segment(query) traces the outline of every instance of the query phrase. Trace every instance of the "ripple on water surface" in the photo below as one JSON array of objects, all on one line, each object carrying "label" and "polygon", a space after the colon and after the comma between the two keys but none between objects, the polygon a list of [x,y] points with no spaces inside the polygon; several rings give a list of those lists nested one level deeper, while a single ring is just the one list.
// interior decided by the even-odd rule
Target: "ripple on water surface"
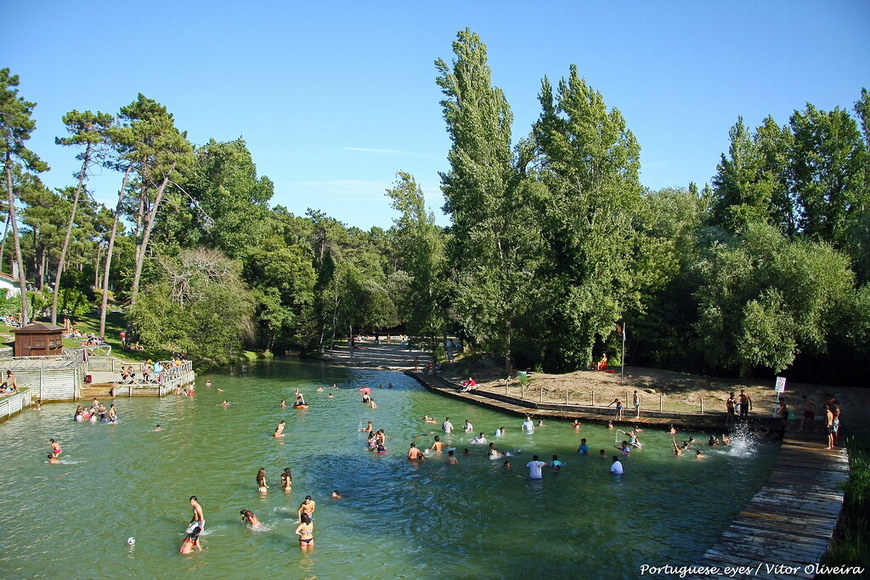
[{"label": "ripple on water surface", "polygon": [[[401,374],[372,370],[357,371],[320,364],[277,361],[200,378],[194,398],[116,399],[121,421],[116,425],[75,423],[71,419],[76,404],[49,404],[40,412],[27,411],[0,424],[0,466],[14,475],[15,493],[0,494],[0,568],[16,577],[90,577],[119,574],[139,578],[162,578],[189,574],[217,578],[248,578],[251,574],[336,577],[429,577],[434,572],[447,577],[515,577],[533,574],[634,577],[640,564],[694,563],[766,478],[774,448],[737,436],[731,449],[707,449],[707,460],[671,456],[669,435],[651,430],[642,435],[645,447],[625,460],[625,476],[615,480],[608,472],[610,460],[597,458],[598,449],[614,454],[614,431],[585,424],[579,434],[564,423],[548,422],[530,436],[520,432],[521,419],[436,396]],[[191,514],[188,496],[197,494],[206,512],[205,552],[182,557],[177,552]],[[317,500],[314,553],[300,554],[294,534],[296,508],[307,493]],[[458,452],[459,465],[445,465],[446,454],[431,454],[416,466],[404,459],[410,440],[427,449],[437,434]],[[469,443],[480,430],[489,437],[497,427],[506,426],[507,436],[492,439],[501,450],[519,451],[507,472],[502,461],[488,461],[483,447]],[[546,472],[543,482],[529,482],[525,466],[535,452],[546,462],[555,453],[566,463],[561,473]],[[369,420],[387,432],[387,455],[379,456],[365,450],[365,434],[359,431]],[[476,432],[442,435],[439,424],[447,414],[457,426],[470,419]],[[56,438],[65,449],[61,465],[47,465],[48,438]],[[266,526],[259,532],[240,523],[239,509],[252,509]],[[303,411],[277,406],[281,399],[292,401],[297,387],[312,406]],[[293,472],[293,492],[280,491],[280,472],[289,465]],[[361,405],[359,387],[371,386],[378,409]],[[264,466],[270,488],[267,494],[258,493],[254,476]],[[581,458],[575,453],[581,436],[587,438],[593,455]],[[287,421],[284,439],[271,435],[280,420]],[[439,418],[436,425],[421,423],[424,413]],[[331,490],[342,491],[342,499],[329,498]],[[694,433],[699,442],[709,434]]]}]

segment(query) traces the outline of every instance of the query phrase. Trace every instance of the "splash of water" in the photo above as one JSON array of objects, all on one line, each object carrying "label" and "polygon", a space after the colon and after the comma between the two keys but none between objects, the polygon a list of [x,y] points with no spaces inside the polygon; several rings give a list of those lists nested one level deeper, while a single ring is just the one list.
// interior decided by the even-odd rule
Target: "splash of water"
[{"label": "splash of water", "polygon": [[756,434],[744,421],[736,425],[730,436],[731,440],[731,444],[725,448],[728,455],[741,458],[746,458],[755,455],[758,446],[760,442]]}]

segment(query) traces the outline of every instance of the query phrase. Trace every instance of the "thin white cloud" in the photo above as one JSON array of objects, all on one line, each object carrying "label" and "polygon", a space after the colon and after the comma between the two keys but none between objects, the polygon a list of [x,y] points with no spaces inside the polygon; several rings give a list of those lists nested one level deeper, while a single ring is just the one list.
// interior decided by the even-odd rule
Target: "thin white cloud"
[{"label": "thin white cloud", "polygon": [[340,200],[344,201],[379,200],[383,198],[386,188],[390,187],[390,184],[381,182],[362,180],[331,180],[327,181],[310,181],[292,182],[285,184],[290,195],[301,195],[327,198],[332,201]]}]

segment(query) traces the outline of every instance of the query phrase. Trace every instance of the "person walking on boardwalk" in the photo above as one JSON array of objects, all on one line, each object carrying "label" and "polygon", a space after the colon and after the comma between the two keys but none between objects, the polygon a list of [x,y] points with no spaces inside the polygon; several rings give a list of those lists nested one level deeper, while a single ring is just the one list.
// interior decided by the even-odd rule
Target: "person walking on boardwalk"
[{"label": "person walking on boardwalk", "polygon": [[825,412],[825,425],[827,436],[827,447],[824,449],[830,450],[834,449],[835,438],[838,426],[834,424],[835,419],[834,414],[827,404],[823,408]]},{"label": "person walking on boardwalk", "polygon": [[809,421],[809,425],[808,430],[812,430],[815,417],[816,402],[806,396],[808,395],[803,395],[802,400],[804,408],[798,432],[803,432],[806,422]]}]

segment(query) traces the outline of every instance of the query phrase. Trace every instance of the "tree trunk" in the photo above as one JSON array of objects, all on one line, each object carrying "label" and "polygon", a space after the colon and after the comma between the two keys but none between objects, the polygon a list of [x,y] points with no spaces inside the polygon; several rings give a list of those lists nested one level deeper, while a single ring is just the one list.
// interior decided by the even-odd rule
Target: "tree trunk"
[{"label": "tree trunk", "polygon": [[95,271],[93,283],[93,287],[96,288],[99,286],[100,276],[100,269],[102,261],[102,243],[100,242],[97,246],[97,254],[95,264]]},{"label": "tree trunk", "polygon": [[64,270],[66,254],[68,249],[77,210],[77,207],[85,178],[91,155],[92,144],[88,143],[83,156],[82,166],[77,186],[75,193],[70,217],[59,259],[56,275],[52,300],[51,317],[51,324],[56,326],[57,316],[57,304],[60,287],[60,281]]},{"label": "tree trunk", "polygon": [[4,257],[7,234],[9,226],[9,215],[7,211],[7,217],[5,223],[3,234],[2,242],[0,242],[0,272],[3,268],[3,257]]},{"label": "tree trunk", "polygon": [[11,160],[11,152],[7,151],[5,163],[8,204],[9,221],[11,221],[13,232],[13,237],[16,254],[16,259],[19,266],[18,279],[20,287],[21,305],[21,325],[24,326],[29,323],[28,310],[27,287],[22,258],[20,241],[15,213],[14,196],[12,185]]},{"label": "tree trunk", "polygon": [[45,274],[47,257],[47,253],[43,248],[40,252],[41,255],[39,267],[39,282],[38,286],[40,291],[44,288],[45,278]]},{"label": "tree trunk", "polygon": [[109,240],[106,258],[102,289],[101,313],[100,322],[100,336],[105,337],[108,291],[111,263],[113,254],[113,250],[119,219],[122,208],[122,203],[131,172],[133,168],[131,164],[125,172],[120,192]]},{"label": "tree trunk", "polygon": [[176,166],[175,161],[166,173],[150,211],[146,217],[145,225],[140,247],[137,256],[133,284],[131,291],[131,306],[135,304],[138,296],[139,286],[142,271],[146,252],[153,227],[160,204],[166,188],[169,182],[169,176]]}]

